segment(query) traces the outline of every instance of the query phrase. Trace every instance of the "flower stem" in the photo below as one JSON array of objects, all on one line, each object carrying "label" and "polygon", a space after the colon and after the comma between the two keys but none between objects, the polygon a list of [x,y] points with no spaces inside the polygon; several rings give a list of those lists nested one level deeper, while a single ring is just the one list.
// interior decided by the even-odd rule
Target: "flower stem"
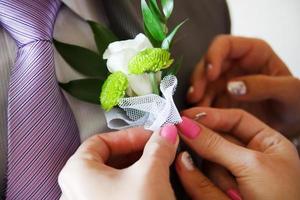
[{"label": "flower stem", "polygon": [[156,78],[156,74],[152,72],[148,74],[150,75],[149,76],[151,83],[153,93],[159,95],[158,83]]}]

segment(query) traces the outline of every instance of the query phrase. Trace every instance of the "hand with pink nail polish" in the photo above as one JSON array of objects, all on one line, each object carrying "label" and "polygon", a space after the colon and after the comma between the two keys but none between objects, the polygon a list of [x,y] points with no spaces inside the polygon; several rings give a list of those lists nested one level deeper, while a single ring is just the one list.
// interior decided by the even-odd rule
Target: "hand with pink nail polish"
[{"label": "hand with pink nail polish", "polygon": [[175,200],[175,196],[169,180],[169,168],[175,157],[176,151],[179,141],[177,134],[177,128],[173,125],[167,125],[158,132],[152,133],[141,128],[137,128],[102,134],[94,136],[84,142],[76,152],[69,160],[59,175],[59,184],[62,191],[62,200],[94,200],[98,199],[121,200],[127,199],[134,200]]},{"label": "hand with pink nail polish", "polygon": [[292,75],[285,63],[281,60],[267,43],[259,39],[238,37],[226,35],[222,35],[215,38],[209,48],[207,53],[197,66],[191,78],[191,87],[188,91],[187,98],[188,102],[197,106],[224,108],[238,108],[246,110],[262,120],[273,128],[287,136],[299,136],[300,128],[300,115],[297,114],[300,112],[300,81]]},{"label": "hand with pink nail polish", "polygon": [[[207,178],[200,170],[193,166],[191,158],[186,152],[181,154],[176,161],[176,170],[184,187],[192,199],[204,199],[208,196],[212,199],[219,199],[213,195],[223,193],[223,200],[225,194],[233,200],[280,200],[285,199],[292,200],[296,200],[300,199],[300,162],[297,151],[293,144],[281,134],[268,126],[251,115],[241,110],[216,109],[200,107],[190,109],[182,112],[182,114],[189,117],[182,117],[183,121],[178,126],[179,132],[182,140],[202,158],[209,162],[213,163],[212,167],[219,166],[218,174],[208,174],[211,179]],[[198,114],[203,112],[207,114],[202,118],[198,119],[201,124],[191,119]],[[228,134],[231,138],[223,135]]]}]

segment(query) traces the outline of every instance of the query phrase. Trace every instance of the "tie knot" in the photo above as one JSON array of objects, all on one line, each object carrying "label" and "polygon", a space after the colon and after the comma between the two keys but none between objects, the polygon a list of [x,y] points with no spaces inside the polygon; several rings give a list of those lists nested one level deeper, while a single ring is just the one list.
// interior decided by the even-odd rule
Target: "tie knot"
[{"label": "tie knot", "polygon": [[45,40],[51,40],[52,38],[53,26],[55,21],[56,15],[61,3],[60,0],[4,0],[0,2],[0,22],[2,25],[11,35],[16,41],[18,46],[22,46],[34,41]]}]

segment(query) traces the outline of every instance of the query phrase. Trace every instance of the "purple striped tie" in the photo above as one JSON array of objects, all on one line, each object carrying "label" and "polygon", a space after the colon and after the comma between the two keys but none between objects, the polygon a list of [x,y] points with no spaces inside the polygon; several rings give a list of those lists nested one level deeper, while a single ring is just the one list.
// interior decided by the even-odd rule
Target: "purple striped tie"
[{"label": "purple striped tie", "polygon": [[80,143],[78,130],[72,113],[58,86],[55,74],[54,63],[53,46],[51,42],[52,38],[53,26],[58,11],[61,4],[59,0],[0,0],[0,20],[2,25],[10,34],[15,39],[18,46],[18,50],[14,68],[12,69],[9,88],[8,119],[8,156],[7,183],[6,198],[9,200],[34,200],[47,199],[52,200],[59,199],[61,192],[57,183],[57,178],[60,171],[69,157],[72,155]]}]

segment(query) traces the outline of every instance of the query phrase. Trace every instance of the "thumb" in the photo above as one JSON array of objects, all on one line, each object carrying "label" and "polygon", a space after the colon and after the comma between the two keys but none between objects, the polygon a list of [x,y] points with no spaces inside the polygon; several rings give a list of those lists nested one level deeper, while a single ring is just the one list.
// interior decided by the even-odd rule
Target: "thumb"
[{"label": "thumb", "polygon": [[281,77],[261,75],[254,75],[250,76],[245,76],[236,78],[232,80],[227,83],[227,89],[229,93],[234,98],[243,101],[260,101],[270,99],[279,100],[277,101],[286,102],[291,99],[295,99],[295,92],[300,86],[300,81],[293,77],[289,76]]},{"label": "thumb", "polygon": [[151,168],[151,170],[165,170],[169,171],[169,168],[173,161],[174,161],[179,141],[177,133],[177,129],[176,126],[170,124],[165,126],[159,131],[153,133],[153,134],[145,146],[143,154],[140,160],[141,163]]}]

